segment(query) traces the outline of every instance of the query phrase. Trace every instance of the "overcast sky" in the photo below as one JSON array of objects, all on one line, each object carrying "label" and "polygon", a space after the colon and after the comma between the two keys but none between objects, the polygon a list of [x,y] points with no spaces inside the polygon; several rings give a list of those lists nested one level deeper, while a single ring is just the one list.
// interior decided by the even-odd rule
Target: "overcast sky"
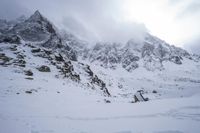
[{"label": "overcast sky", "polygon": [[32,14],[37,9],[45,16],[53,22],[57,27],[61,29],[65,29],[83,38],[92,42],[97,41],[112,41],[125,42],[129,39],[134,37],[141,41],[145,32],[149,32],[154,35],[172,44],[186,48],[195,52],[200,53],[200,0],[0,0],[0,18],[13,19],[21,15],[21,14],[28,15]]}]

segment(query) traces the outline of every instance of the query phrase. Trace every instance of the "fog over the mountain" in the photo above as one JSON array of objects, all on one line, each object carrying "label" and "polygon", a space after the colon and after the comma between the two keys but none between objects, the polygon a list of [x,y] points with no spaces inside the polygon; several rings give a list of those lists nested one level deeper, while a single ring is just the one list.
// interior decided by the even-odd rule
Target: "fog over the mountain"
[{"label": "fog over the mountain", "polygon": [[152,34],[159,37],[164,40],[172,44],[187,48],[189,50],[191,50],[196,53],[200,53],[200,51],[196,49],[200,47],[199,41],[200,31],[199,25],[200,21],[200,2],[197,0],[154,0],[150,1],[140,0],[78,0],[0,0],[0,18],[13,19],[23,14],[28,15],[32,14],[35,10],[39,10],[42,14],[53,22],[58,28],[66,30],[92,43],[96,41],[112,41],[125,43],[129,39],[135,37],[139,42],[144,37],[144,33],[148,31]]}]

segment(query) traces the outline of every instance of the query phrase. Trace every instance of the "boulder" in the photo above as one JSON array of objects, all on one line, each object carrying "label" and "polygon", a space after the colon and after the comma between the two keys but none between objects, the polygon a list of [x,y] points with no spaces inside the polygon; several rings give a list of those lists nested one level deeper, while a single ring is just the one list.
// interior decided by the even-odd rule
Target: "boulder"
[{"label": "boulder", "polygon": [[29,76],[33,76],[33,72],[30,70],[26,70],[24,71],[25,75]]},{"label": "boulder", "polygon": [[32,91],[25,91],[25,93],[30,94],[32,94]]},{"label": "boulder", "polygon": [[33,53],[37,53],[41,51],[41,49],[39,48],[35,48],[30,51]]},{"label": "boulder", "polygon": [[0,53],[0,65],[4,65],[12,59],[13,58],[7,57],[4,53]]},{"label": "boulder", "polygon": [[50,72],[51,71],[49,67],[44,65],[41,66],[37,68],[40,72]]},{"label": "boulder", "polygon": [[170,61],[174,63],[179,65],[182,64],[181,59],[182,61],[182,57],[178,56],[171,56],[170,59]]},{"label": "boulder", "polygon": [[148,98],[144,98],[142,94],[145,93],[141,90],[140,90],[136,92],[134,96],[134,102],[142,102],[150,100]]},{"label": "boulder", "polygon": [[153,90],[152,93],[157,93],[157,91],[155,90]]}]

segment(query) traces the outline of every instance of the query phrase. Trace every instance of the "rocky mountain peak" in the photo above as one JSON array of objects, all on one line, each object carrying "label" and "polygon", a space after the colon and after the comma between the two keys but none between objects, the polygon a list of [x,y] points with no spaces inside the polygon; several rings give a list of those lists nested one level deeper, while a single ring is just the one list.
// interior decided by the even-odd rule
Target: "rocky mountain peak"
[{"label": "rocky mountain peak", "polygon": [[45,42],[52,38],[52,34],[54,36],[56,35],[56,31],[54,27],[50,22],[50,21],[41,15],[41,13],[37,10],[37,11],[27,19],[26,20],[19,23],[14,26],[10,31],[12,33],[17,34],[22,37],[22,39],[26,41],[37,42]]},{"label": "rocky mountain peak", "polygon": [[40,10],[36,10],[33,15],[32,14],[28,20],[30,21],[33,21],[44,20],[44,18],[39,11]]},{"label": "rocky mountain peak", "polygon": [[52,23],[50,23],[50,21],[44,17],[43,16],[38,10],[36,10],[33,15],[30,16],[29,19],[26,20],[26,22],[31,23],[36,23],[36,26],[39,25],[40,30],[47,30],[44,32],[51,33],[55,34],[56,31]]},{"label": "rocky mountain peak", "polygon": [[69,46],[69,44],[73,44],[75,43],[70,43],[74,40],[69,40],[69,43],[65,43],[67,44],[64,43],[62,38],[54,25],[37,10],[38,11],[35,11],[33,15],[23,21],[24,18],[22,18],[22,21],[19,21],[15,24],[10,26],[7,22],[6,20],[1,22],[0,20],[0,26],[3,25],[2,28],[3,26],[2,30],[0,27],[0,33],[2,33],[2,35],[0,35],[0,42],[17,42],[17,43],[21,42],[20,40],[31,43],[35,43],[35,45],[41,46],[47,48],[54,49],[52,50],[57,51],[65,53],[70,60],[76,61],[77,59],[75,51]]}]

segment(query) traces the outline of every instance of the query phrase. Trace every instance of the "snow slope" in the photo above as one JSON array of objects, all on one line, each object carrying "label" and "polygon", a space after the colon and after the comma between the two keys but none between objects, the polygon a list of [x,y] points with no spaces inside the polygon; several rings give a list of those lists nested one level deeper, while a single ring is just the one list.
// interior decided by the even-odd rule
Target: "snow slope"
[{"label": "snow slope", "polygon": [[[116,102],[114,97],[110,98],[110,100],[115,102],[107,103],[103,101],[104,97],[98,95],[77,86],[69,82],[54,78],[49,75],[45,77],[45,74],[34,76],[37,81],[25,81],[24,76],[20,75],[19,73],[13,74],[13,70],[9,70],[5,68],[1,68],[1,73],[7,75],[1,76],[0,115],[0,133],[64,133],[68,132],[73,133],[79,133],[83,132],[92,133],[96,132],[101,133],[103,132],[108,133],[152,133],[198,133],[200,129],[200,103],[198,102],[200,99],[200,95],[196,94],[188,97],[180,98],[174,98],[158,100],[152,100],[148,102],[139,103],[119,102],[121,101]],[[31,94],[26,94],[24,90],[37,89]],[[18,92],[21,94],[16,94]]]},{"label": "snow slope", "polygon": [[[141,69],[136,69],[134,72],[130,73],[125,70],[120,68],[115,70],[106,69],[99,66],[91,65],[91,69],[96,73],[109,85],[109,82],[113,84],[108,87],[111,97],[105,97],[97,90],[93,90],[89,87],[83,85],[66,78],[62,78],[59,74],[58,70],[55,66],[51,65],[47,59],[35,56],[31,52],[31,48],[22,44],[16,48],[25,55],[26,67],[22,67],[12,64],[0,67],[0,116],[0,133],[63,133],[70,132],[79,133],[83,132],[92,133],[96,132],[99,133],[105,132],[106,133],[150,133],[198,133],[200,130],[200,102],[200,86],[198,69],[199,65],[197,62],[194,67],[190,65],[190,60],[186,60],[185,65],[165,64],[172,67],[164,71],[145,72]],[[149,97],[151,101],[139,103],[132,103],[133,99],[133,93],[143,87],[145,91],[144,97]],[[10,49],[14,44],[1,44],[1,50],[9,57],[16,58],[14,52]],[[48,65],[52,72],[39,72],[36,68],[41,65]],[[26,76],[23,71],[31,68],[34,76]],[[151,93],[154,89],[158,93]],[[119,83],[123,86],[120,90]],[[33,93],[25,93],[30,90]],[[105,102],[109,100],[111,103]]]}]

